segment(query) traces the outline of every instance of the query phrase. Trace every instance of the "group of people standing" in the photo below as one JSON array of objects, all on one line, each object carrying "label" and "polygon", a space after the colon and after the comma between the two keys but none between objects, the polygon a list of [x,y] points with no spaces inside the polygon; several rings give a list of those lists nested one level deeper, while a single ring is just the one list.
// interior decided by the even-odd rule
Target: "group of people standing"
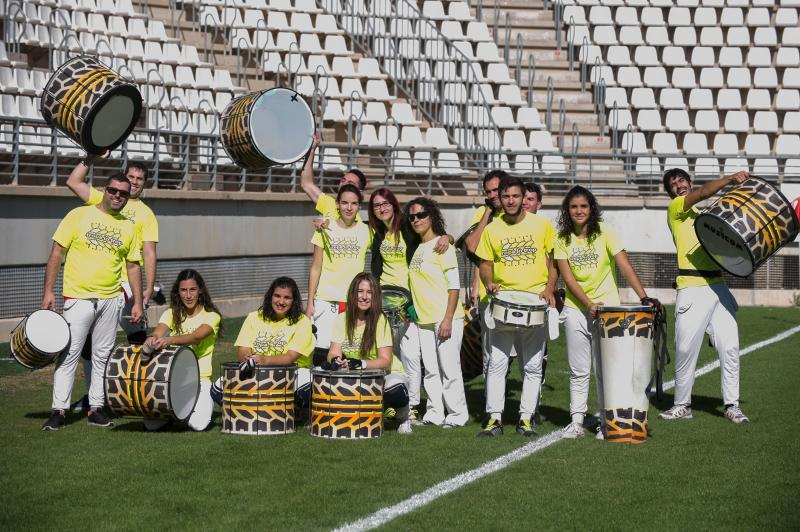
[{"label": "group of people standing", "polygon": [[[368,200],[366,221],[359,214],[368,179],[355,168],[343,174],[335,197],[325,194],[314,182],[313,165],[316,137],[301,174],[301,185],[319,213],[311,240],[313,247],[305,309],[297,283],[291,277],[279,277],[269,285],[260,308],[247,315],[234,345],[242,363],[279,366],[297,364],[296,404],[302,409],[310,404],[311,369],[385,370],[384,402],[398,421],[398,433],[410,433],[416,423],[458,428],[469,420],[460,360],[465,315],[460,301],[461,285],[455,247],[437,202],[427,197],[414,198],[402,208],[390,188],[375,188]],[[475,211],[463,250],[476,266],[467,299],[480,310],[486,417],[479,436],[502,435],[507,376],[511,357],[518,357],[523,384],[516,433],[534,436],[547,354],[548,327],[508,327],[493,321],[487,311],[493,295],[505,289],[536,294],[548,307],[547,314],[564,325],[570,378],[570,424],[562,430],[565,437],[576,438],[585,435],[590,375],[593,361],[601,411],[602,391],[597,328],[598,306],[620,304],[617,269],[644,304],[659,307],[642,286],[615,231],[603,221],[601,209],[591,190],[575,185],[562,200],[556,227],[538,212],[543,200],[541,187],[495,169],[482,178],[486,203]],[[180,272],[170,292],[170,305],[148,337],[143,331],[143,307],[152,297],[156,272],[157,221],[140,197],[148,174],[145,165],[131,162],[124,174],[110,176],[102,193],[84,182],[93,161],[90,157],[75,167],[66,184],[88,205],[71,210],[56,230],[46,272],[43,308],[56,309],[53,287],[64,255],[64,313],[72,332],[70,349],[56,362],[51,415],[42,430],[63,428],[67,409],[88,409],[89,424],[109,427],[113,422],[103,411],[103,369],[113,347],[117,323],[122,323],[131,341],[162,349],[170,345],[190,345],[198,358],[201,379],[200,396],[187,425],[197,431],[210,426],[214,400],[221,401],[221,382],[211,383],[213,346],[221,332],[221,317],[200,274],[190,269]],[[667,215],[677,250],[680,271],[676,312],[676,404],[660,416],[665,419],[691,418],[691,387],[703,333],[708,332],[722,360],[725,416],[736,424],[747,420],[738,405],[738,332],[735,319],[736,304],[713,263],[699,245],[691,228],[698,211],[695,205],[731,183],[744,181],[746,173],[721,178],[694,190],[688,173],[673,169],[663,176],[665,189],[672,199]],[[408,292],[410,304],[401,323],[390,324],[382,310],[382,286]],[[76,366],[87,341],[91,346],[86,369],[88,397],[69,406]],[[559,276],[567,289],[564,301],[556,295]],[[371,273],[364,272],[366,251],[371,250]],[[598,439],[604,436],[602,421],[597,430]],[[421,403],[422,387],[426,397],[424,412]],[[141,264],[145,270],[145,283],[142,287]]]}]

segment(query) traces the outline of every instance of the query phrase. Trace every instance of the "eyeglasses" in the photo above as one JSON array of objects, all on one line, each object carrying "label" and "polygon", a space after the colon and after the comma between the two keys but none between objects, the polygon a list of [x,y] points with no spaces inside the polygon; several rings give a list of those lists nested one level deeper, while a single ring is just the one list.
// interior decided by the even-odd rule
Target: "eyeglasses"
[{"label": "eyeglasses", "polygon": [[108,185],[105,189],[108,194],[112,196],[117,195],[122,196],[120,197],[126,198],[130,197],[130,192],[128,191],[109,186]]},{"label": "eyeglasses", "polygon": [[428,218],[430,215],[430,213],[426,211],[420,211],[420,212],[408,214],[408,219],[413,222],[416,219],[422,220]]},{"label": "eyeglasses", "polygon": [[378,211],[383,210],[388,207],[391,208],[391,203],[387,202],[384,202],[380,203],[375,203],[372,208],[376,211]]}]

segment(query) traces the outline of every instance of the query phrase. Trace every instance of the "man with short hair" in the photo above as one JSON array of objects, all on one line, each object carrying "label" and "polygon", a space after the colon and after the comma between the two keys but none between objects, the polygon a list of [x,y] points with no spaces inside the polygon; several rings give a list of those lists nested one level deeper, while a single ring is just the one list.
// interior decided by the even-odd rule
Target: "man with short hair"
[{"label": "man with short hair", "polygon": [[45,273],[45,286],[42,308],[56,310],[56,300],[53,290],[63,257],[66,252],[63,284],[64,316],[70,327],[71,341],[68,351],[60,356],[56,363],[53,381],[52,414],[41,430],[58,430],[65,425],[65,411],[69,407],[75,372],[80,354],[88,335],[92,330],[92,377],[88,395],[89,407],[88,424],[105,427],[113,425],[112,421],[103,411],[104,398],[103,375],[107,361],[115,342],[116,328],[124,303],[124,298],[120,290],[123,272],[127,272],[132,292],[131,322],[138,323],[143,315],[140,260],[141,256],[137,228],[121,213],[130,195],[131,183],[123,174],[109,177],[99,204],[72,209],[61,222],[53,236],[53,242]]},{"label": "man with short hair", "polygon": [[699,353],[705,333],[707,332],[720,358],[722,395],[727,419],[737,424],[749,421],[739,407],[739,342],[736,315],[738,305],[725,283],[719,267],[699,243],[694,227],[695,221],[700,212],[695,205],[711,197],[728,185],[743,182],[749,178],[749,172],[740,172],[708,182],[697,188],[693,187],[690,175],[682,169],[672,168],[663,175],[663,185],[671,200],[667,209],[667,222],[676,247],[678,264],[677,293],[675,308],[675,335],[676,341],[674,406],[658,415],[661,419],[692,419],[691,395]]},{"label": "man with short hair", "polygon": [[[324,193],[315,183],[313,170],[314,160],[314,156],[320,140],[320,133],[315,133],[313,142],[307,157],[301,173],[300,183],[301,187],[315,205],[315,209],[323,216],[335,219],[339,218],[336,201],[335,197]],[[340,178],[339,186],[347,184],[351,184],[357,187],[363,192],[367,185],[367,179],[365,174],[357,168],[349,168]],[[361,221],[360,215],[356,214],[356,220]]]},{"label": "man with short hair", "polygon": [[543,195],[542,189],[539,184],[532,182],[525,182],[524,186],[525,188],[523,202],[523,209],[528,212],[536,214],[542,205]]}]

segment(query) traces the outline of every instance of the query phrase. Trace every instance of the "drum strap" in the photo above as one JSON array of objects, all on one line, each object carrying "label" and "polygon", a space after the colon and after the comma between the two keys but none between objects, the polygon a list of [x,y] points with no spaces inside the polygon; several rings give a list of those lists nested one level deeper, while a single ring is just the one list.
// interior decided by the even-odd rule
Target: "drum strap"
[{"label": "drum strap", "polygon": [[656,313],[654,319],[654,341],[655,373],[648,384],[646,391],[647,396],[651,396],[653,385],[655,385],[655,396],[658,401],[663,400],[663,378],[665,366],[671,362],[667,342],[667,323],[665,310],[661,306]]},{"label": "drum strap", "polygon": [[682,276],[690,276],[706,278],[712,278],[721,276],[722,272],[718,270],[704,270],[686,269],[678,268],[678,274]]}]

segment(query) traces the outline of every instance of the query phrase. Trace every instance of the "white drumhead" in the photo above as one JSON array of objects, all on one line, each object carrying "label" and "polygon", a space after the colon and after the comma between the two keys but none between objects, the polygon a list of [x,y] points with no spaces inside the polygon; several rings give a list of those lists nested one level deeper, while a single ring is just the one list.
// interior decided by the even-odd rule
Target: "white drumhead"
[{"label": "white drumhead", "polygon": [[70,336],[69,326],[64,318],[57,313],[49,310],[37,310],[30,315],[27,319],[25,327],[25,334],[30,344],[38,350],[45,353],[59,353],[68,347]]},{"label": "white drumhead", "polygon": [[744,238],[729,225],[716,217],[702,214],[695,220],[695,229],[698,239],[708,254],[724,269],[734,275],[742,277],[750,275],[753,271],[753,259],[749,248]]},{"label": "white drumhead", "polygon": [[511,290],[499,290],[493,297],[498,300],[505,302],[519,305],[534,306],[543,304],[547,304],[536,294],[530,292]]},{"label": "white drumhead", "polygon": [[123,136],[130,126],[134,118],[135,109],[133,101],[129,96],[117,94],[110,96],[98,111],[92,123],[91,138],[92,143],[98,146],[109,146],[114,144]]},{"label": "white drumhead", "polygon": [[314,118],[307,104],[300,95],[289,89],[277,88],[265,92],[257,100],[253,106],[250,119],[250,128],[256,146],[262,155],[278,164],[288,164],[296,161],[303,157],[311,146],[315,129]]},{"label": "white drumhead", "polygon": [[191,349],[183,348],[173,355],[174,359],[170,374],[169,386],[170,404],[176,417],[180,420],[185,420],[190,416],[196,403],[199,386],[199,369],[196,357]]}]

